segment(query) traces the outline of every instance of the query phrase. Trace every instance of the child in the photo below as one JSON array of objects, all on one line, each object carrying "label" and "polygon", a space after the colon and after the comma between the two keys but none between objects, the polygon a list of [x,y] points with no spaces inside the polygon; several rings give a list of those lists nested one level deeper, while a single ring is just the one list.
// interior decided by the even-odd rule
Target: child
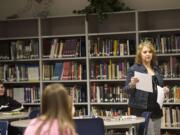
[{"label": "child", "polygon": [[60,84],[50,84],[52,85],[48,85],[45,89],[42,96],[41,109],[41,114],[39,117],[32,120],[26,129],[24,135],[76,135],[73,118],[72,111],[73,111],[72,104],[72,100],[68,94],[67,93],[66,89]]}]

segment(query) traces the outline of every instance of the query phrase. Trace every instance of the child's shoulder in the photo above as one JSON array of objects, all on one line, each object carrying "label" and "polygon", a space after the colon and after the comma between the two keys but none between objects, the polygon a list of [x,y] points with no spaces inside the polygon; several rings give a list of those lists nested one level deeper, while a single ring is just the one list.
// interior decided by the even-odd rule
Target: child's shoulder
[{"label": "child's shoulder", "polygon": [[32,119],[29,124],[30,125],[36,125],[42,122],[42,118],[41,120],[38,116],[37,118]]}]

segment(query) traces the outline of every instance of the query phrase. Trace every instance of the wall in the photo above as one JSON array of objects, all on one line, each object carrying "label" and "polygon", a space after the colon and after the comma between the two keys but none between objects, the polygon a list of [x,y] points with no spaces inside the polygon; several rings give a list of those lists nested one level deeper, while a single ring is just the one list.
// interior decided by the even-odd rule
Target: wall
[{"label": "wall", "polygon": [[[147,10],[152,9],[159,9],[176,8],[180,8],[180,1],[178,0],[121,0],[123,1],[130,7],[134,9],[142,10],[147,9]],[[26,5],[28,0],[5,0],[1,0],[0,9],[0,18],[4,19],[5,18],[13,14],[19,13],[24,14],[23,17],[25,16],[26,17],[32,16],[32,14],[40,9],[38,4],[35,2],[37,6],[36,7],[36,8],[31,10],[34,10],[26,14],[27,11],[23,9]],[[81,9],[88,5],[88,1],[86,0],[52,0],[53,2],[51,6],[50,11],[51,15],[55,16],[58,15],[68,15],[73,13],[71,12],[75,9]],[[33,0],[31,1],[36,1],[34,0]],[[42,1],[47,1],[45,0],[44,0]],[[30,1],[32,0],[29,0]]]}]

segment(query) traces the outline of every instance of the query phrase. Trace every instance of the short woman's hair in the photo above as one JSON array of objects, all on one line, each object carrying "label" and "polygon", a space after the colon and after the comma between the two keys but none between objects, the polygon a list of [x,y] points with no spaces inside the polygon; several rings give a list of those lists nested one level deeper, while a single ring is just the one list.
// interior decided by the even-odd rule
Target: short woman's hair
[{"label": "short woman's hair", "polygon": [[150,41],[143,41],[145,42],[141,42],[138,47],[137,50],[135,61],[135,63],[140,64],[142,64],[142,58],[141,53],[143,49],[145,46],[149,48],[152,53],[152,57],[151,66],[153,66],[156,62],[156,54],[154,46],[152,42]]}]

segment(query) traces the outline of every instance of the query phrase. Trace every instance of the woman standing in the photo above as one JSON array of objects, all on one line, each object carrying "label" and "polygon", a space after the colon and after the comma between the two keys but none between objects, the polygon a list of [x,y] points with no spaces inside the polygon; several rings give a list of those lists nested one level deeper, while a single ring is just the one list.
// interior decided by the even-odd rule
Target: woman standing
[{"label": "woman standing", "polygon": [[[164,88],[163,89],[164,93],[168,92],[170,90],[166,87],[163,87],[163,82],[163,78],[157,66],[156,65],[156,57],[155,50],[153,45],[150,41],[146,41],[139,44],[134,65],[128,69],[126,84],[123,90],[127,93],[129,94],[129,105],[131,109],[131,113],[132,115],[141,116],[142,113],[146,111],[151,112],[151,117],[149,122],[148,131],[147,135],[160,135],[161,121],[162,114],[162,110],[157,102],[157,85],[158,85]],[[152,83],[153,88],[153,92],[152,93],[143,91],[136,89],[136,84],[139,80],[134,74],[135,71],[142,73],[144,73],[152,76],[152,82],[148,82],[148,83]]]}]

